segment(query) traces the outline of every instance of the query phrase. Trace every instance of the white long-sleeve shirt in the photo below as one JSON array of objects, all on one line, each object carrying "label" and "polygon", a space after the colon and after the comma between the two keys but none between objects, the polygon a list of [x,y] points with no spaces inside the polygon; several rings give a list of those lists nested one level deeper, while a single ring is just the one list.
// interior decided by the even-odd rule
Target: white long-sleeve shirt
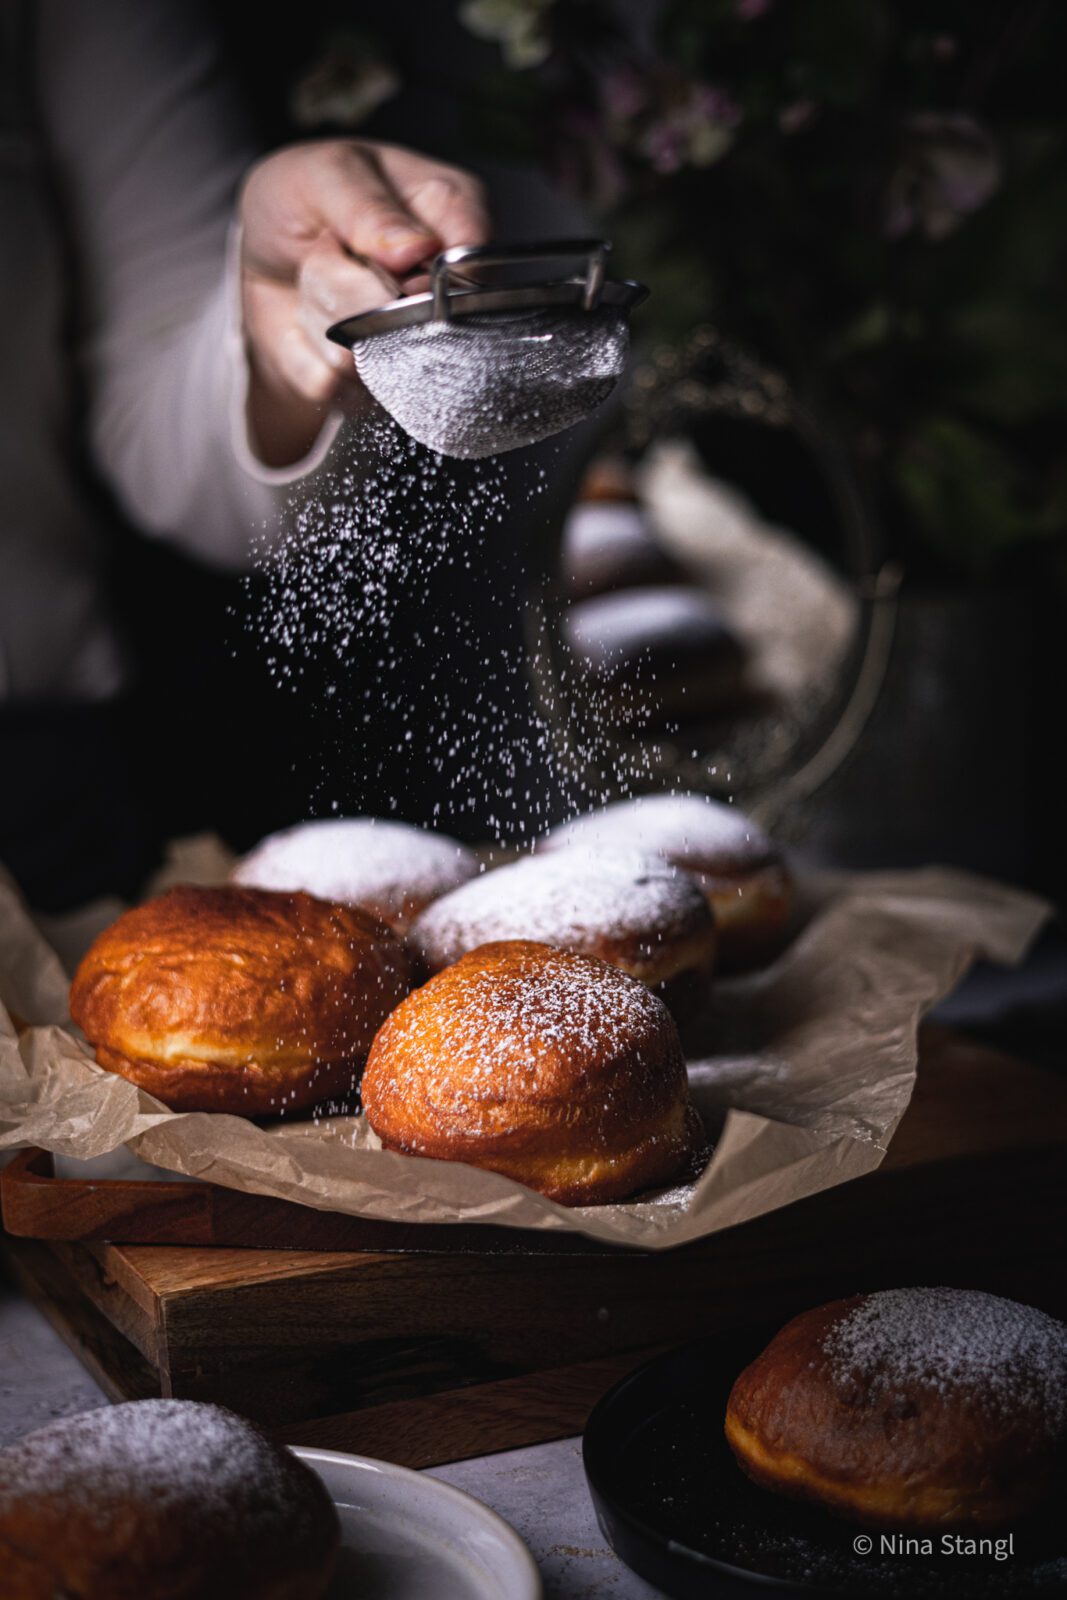
[{"label": "white long-sleeve shirt", "polygon": [[253,533],[279,526],[280,487],[314,468],[327,450],[336,424],[325,427],[312,457],[281,473],[262,468],[249,445],[244,418],[247,377],[233,249],[228,249],[237,184],[255,153],[221,73],[209,20],[192,0],[4,0],[4,68],[0,90],[0,565],[0,703],[102,699],[122,688],[122,651],[108,615],[105,575],[109,508],[91,484],[96,474],[134,525],[220,567],[245,566]]}]

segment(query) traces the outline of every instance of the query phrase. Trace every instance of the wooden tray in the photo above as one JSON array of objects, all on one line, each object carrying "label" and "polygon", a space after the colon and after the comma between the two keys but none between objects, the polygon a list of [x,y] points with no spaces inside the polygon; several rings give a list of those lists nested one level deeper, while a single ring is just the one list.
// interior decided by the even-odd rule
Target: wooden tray
[{"label": "wooden tray", "polygon": [[36,1148],[20,1151],[0,1174],[0,1219],[8,1235],[46,1240],[353,1252],[382,1250],[442,1254],[466,1253],[598,1254],[618,1248],[570,1234],[515,1230],[497,1226],[404,1224],[344,1215],[198,1181],[55,1176],[52,1155]]},{"label": "wooden tray", "polygon": [[[1047,1073],[944,1033],[925,1034],[919,1088],[880,1171],[673,1252],[644,1254],[572,1241],[550,1253],[542,1236],[487,1229],[401,1229],[374,1249],[343,1249],[338,1242],[351,1220],[199,1185],[131,1184],[134,1190],[180,1189],[181,1195],[144,1195],[120,1208],[108,1189],[91,1203],[96,1227],[143,1226],[154,1213],[174,1233],[191,1218],[214,1239],[247,1224],[257,1244],[272,1227],[321,1227],[321,1249],[211,1247],[8,1238],[5,1248],[14,1274],[114,1398],[162,1394],[220,1400],[259,1419],[288,1441],[355,1450],[418,1466],[572,1433],[605,1386],[656,1347],[755,1320],[782,1318],[807,1305],[856,1289],[925,1281],[984,1287],[1067,1313],[1059,1253],[1066,1217],[1067,1084]],[[83,1200],[30,1159],[5,1186],[5,1204],[25,1226],[33,1214],[71,1230]]]}]

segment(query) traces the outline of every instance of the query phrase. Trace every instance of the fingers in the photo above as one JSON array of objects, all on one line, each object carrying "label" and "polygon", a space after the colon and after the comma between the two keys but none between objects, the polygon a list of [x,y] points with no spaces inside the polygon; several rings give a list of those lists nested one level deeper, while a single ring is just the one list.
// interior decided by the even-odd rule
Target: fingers
[{"label": "fingers", "polygon": [[276,368],[290,389],[305,399],[326,406],[335,401],[343,381],[343,376],[330,361],[326,359],[303,328],[297,323],[291,323],[280,331],[273,347]]},{"label": "fingers", "polygon": [[381,168],[410,213],[434,232],[442,247],[483,244],[490,237],[491,226],[485,187],[478,179],[462,170],[429,159],[400,147],[379,145],[377,155]]},{"label": "fingers", "polygon": [[311,350],[319,355],[339,382],[333,398],[350,410],[357,390],[362,391],[351,352],[326,338],[326,330],[331,323],[375,308],[402,294],[401,286],[380,265],[367,261],[358,261],[340,247],[332,237],[324,234],[305,259],[300,272],[296,297],[295,316]]},{"label": "fingers", "polygon": [[432,225],[411,211],[380,168],[373,148],[340,141],[328,147],[329,156],[313,165],[307,200],[316,207],[321,227],[355,255],[378,264],[394,275],[403,275],[433,254],[441,245]]},{"label": "fingers", "polygon": [[289,147],[267,158],[251,170],[242,189],[241,206],[246,261],[258,274],[292,281],[308,251],[325,231],[354,254],[380,266],[396,278],[404,278],[443,247],[483,243],[490,232],[484,188],[471,174],[397,146],[334,140]]},{"label": "fingers", "polygon": [[397,146],[334,140],[283,149],[251,170],[241,194],[242,270],[245,327],[256,374],[279,397],[288,392],[316,405],[346,404],[363,393],[349,352],[325,340],[325,328],[335,321],[368,310],[413,289],[430,258],[442,248],[483,243],[490,233],[484,189],[472,175]]},{"label": "fingers", "polygon": [[[369,259],[357,259],[341,247],[331,235],[324,233],[305,257],[299,272],[297,285],[299,294],[301,319],[313,337],[322,337],[331,323],[377,307],[401,294],[401,285],[384,267]],[[339,348],[326,341],[329,351],[335,351]]]},{"label": "fingers", "polygon": [[260,370],[275,387],[286,386],[305,399],[326,403],[340,399],[343,386],[359,387],[351,352],[327,339],[326,330],[331,323],[376,307],[400,294],[400,285],[382,268],[373,263],[354,260],[325,232],[307,252],[293,286],[266,279],[245,278],[245,324],[256,350]]},{"label": "fingers", "polygon": [[347,352],[310,333],[301,318],[298,291],[288,286],[262,281],[246,282],[244,290],[244,320],[254,366],[258,375],[273,394],[282,395],[289,392],[303,400],[326,406],[334,401],[349,372],[355,382],[355,372]]},{"label": "fingers", "polygon": [[338,142],[328,147],[329,157],[316,163],[315,200],[323,226],[353,253],[383,267],[395,276],[405,276],[443,247],[482,243],[489,235],[489,219],[483,186],[472,175],[396,146]]}]

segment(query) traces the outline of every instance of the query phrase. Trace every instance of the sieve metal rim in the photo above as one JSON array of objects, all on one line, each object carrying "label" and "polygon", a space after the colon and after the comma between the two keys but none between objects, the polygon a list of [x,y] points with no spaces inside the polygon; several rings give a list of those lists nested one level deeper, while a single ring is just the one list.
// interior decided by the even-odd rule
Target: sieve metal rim
[{"label": "sieve metal rim", "polygon": [[[455,288],[449,291],[449,320],[473,314],[501,311],[574,307],[586,312],[586,282],[584,278],[573,278],[544,284],[489,288]],[[389,302],[373,310],[344,319],[330,326],[325,332],[331,341],[348,348],[365,339],[401,328],[442,320],[435,313],[435,293],[428,291]],[[600,289],[596,309],[607,307],[628,311],[643,302],[649,295],[647,287],[633,280],[607,280]]]}]

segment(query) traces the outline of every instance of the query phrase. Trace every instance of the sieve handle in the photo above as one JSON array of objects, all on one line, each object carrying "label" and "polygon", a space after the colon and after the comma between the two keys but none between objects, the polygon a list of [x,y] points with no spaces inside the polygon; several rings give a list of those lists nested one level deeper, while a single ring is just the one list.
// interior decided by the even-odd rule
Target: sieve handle
[{"label": "sieve handle", "polygon": [[584,239],[510,246],[453,247],[438,254],[430,266],[434,320],[449,321],[448,299],[452,273],[468,263],[483,266],[505,266],[520,262],[538,261],[553,262],[585,260],[585,285],[582,303],[584,309],[591,310],[597,305],[605,282],[607,255],[611,248],[610,242],[602,239]]}]

